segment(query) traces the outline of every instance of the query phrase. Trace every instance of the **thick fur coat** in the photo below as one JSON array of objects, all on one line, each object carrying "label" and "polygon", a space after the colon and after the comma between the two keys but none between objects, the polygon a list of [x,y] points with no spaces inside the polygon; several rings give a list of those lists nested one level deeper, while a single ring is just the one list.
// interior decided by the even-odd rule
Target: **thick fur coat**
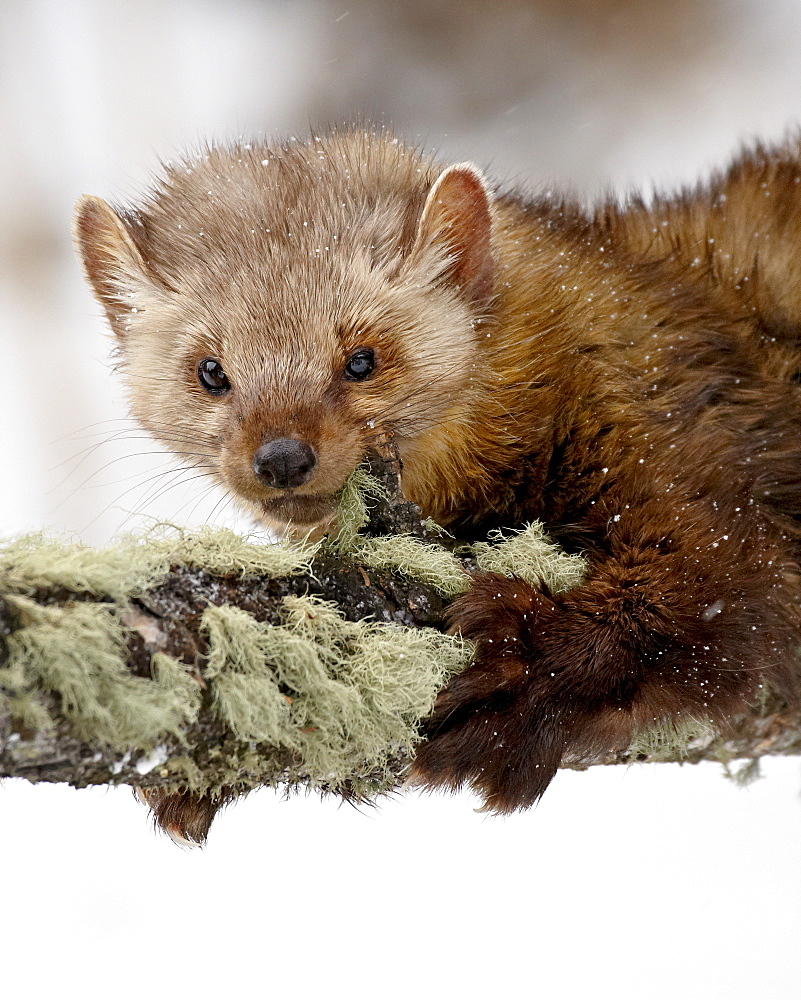
[{"label": "thick fur coat", "polygon": [[[189,462],[209,467],[258,518],[280,526],[326,524],[336,493],[377,432],[393,431],[403,456],[403,489],[427,514],[466,538],[540,518],[567,549],[587,554],[591,570],[584,585],[558,597],[518,580],[482,573],[451,609],[452,623],[478,644],[475,662],[441,693],[415,764],[414,778],[428,787],[473,785],[498,812],[530,805],[542,794],[560,764],[628,746],[633,732],[660,722],[699,719],[722,725],[769,685],[790,695],[797,689],[801,575],[801,150],[796,142],[775,150],[752,150],[702,188],[648,204],[605,204],[588,214],[570,200],[495,189],[471,163],[444,168],[382,132],[360,130],[282,145],[248,144],[211,148],[199,158],[173,165],[140,208],[115,211],[99,199],[83,198],[76,217],[77,242],[88,276],[117,336],[134,412],[143,425]],[[253,457],[275,443],[281,459]]]}]

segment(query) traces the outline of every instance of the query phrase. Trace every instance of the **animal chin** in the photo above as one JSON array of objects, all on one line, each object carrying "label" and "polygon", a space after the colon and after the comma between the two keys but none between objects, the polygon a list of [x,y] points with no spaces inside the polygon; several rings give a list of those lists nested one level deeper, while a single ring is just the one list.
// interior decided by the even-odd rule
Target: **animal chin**
[{"label": "animal chin", "polygon": [[280,521],[301,525],[314,524],[330,516],[335,508],[335,495],[299,495],[289,491],[272,498],[260,500],[260,504],[266,517]]}]

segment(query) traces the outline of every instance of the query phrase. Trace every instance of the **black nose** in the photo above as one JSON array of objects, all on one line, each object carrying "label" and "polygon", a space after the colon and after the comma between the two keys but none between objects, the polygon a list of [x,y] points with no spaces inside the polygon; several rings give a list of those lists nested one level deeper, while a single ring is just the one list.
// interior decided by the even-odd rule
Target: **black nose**
[{"label": "black nose", "polygon": [[264,484],[274,488],[287,489],[303,485],[311,479],[316,462],[316,455],[310,446],[303,441],[285,438],[270,441],[260,446],[255,452],[252,463],[252,469],[257,479]]}]

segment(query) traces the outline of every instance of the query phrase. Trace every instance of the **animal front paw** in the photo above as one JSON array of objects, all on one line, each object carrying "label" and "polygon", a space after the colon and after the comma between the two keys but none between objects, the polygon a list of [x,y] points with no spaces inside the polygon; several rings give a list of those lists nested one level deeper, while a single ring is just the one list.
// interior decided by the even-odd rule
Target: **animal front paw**
[{"label": "animal front paw", "polygon": [[543,794],[560,764],[569,731],[567,713],[549,697],[549,686],[539,645],[560,612],[551,598],[522,581],[493,574],[475,576],[471,590],[453,603],[449,617],[454,626],[477,646],[473,663],[441,692],[424,730],[427,740],[418,750],[410,780],[414,784],[454,790],[469,784],[485,797],[487,809],[503,813],[532,805]]},{"label": "animal front paw", "polygon": [[452,603],[448,611],[448,619],[452,629],[476,645],[476,653],[470,666],[453,680],[438,696],[431,722],[436,726],[457,710],[503,693],[511,693],[534,682],[541,641],[557,618],[559,609],[547,595],[521,580],[492,573],[484,573],[475,576],[470,590]]}]

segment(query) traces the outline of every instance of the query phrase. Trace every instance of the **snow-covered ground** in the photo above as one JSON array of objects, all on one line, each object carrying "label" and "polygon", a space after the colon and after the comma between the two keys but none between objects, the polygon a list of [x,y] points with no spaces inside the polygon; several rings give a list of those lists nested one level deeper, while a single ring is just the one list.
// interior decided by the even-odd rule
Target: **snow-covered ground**
[{"label": "snow-covered ground", "polygon": [[[196,482],[169,484],[164,456],[126,421],[121,388],[110,372],[105,329],[70,253],[71,203],[83,191],[123,201],[140,190],[159,160],[206,137],[306,131],[308,124],[367,116],[384,120],[450,159],[473,159],[497,176],[572,187],[587,198],[602,190],[686,184],[726,159],[747,137],[776,138],[801,121],[801,5],[793,0],[500,0],[493,2],[283,0],[3,0],[0,9],[0,330],[4,458],[0,489],[0,535],[49,526],[97,544],[152,517],[181,522],[233,523]],[[287,802],[265,791],[218,818],[205,852],[183,852],[148,830],[145,814],[127,791],[82,790],[7,782],[0,789],[0,856],[4,859],[0,916],[0,993],[4,996],[212,996],[455,997],[512,996],[781,1000],[801,995],[801,766],[797,760],[767,761],[762,782],[740,791],[715,766],[606,769],[560,775],[537,810],[501,821],[473,814],[473,800],[408,796],[363,813],[311,798]]]}]

